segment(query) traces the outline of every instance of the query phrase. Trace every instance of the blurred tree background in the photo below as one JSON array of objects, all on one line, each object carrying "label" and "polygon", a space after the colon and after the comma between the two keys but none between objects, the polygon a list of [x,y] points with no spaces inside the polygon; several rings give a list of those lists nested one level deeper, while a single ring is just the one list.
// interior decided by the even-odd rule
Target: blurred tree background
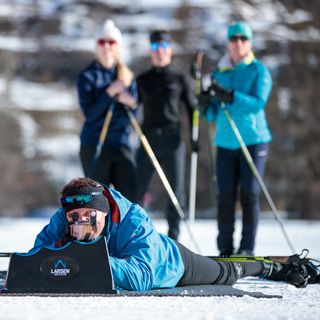
[{"label": "blurred tree background", "polygon": [[[267,168],[264,180],[278,209],[288,212],[290,216],[317,220],[320,216],[318,206],[320,195],[320,149],[317,145],[320,134],[320,110],[318,92],[320,85],[320,1],[287,0],[210,1],[165,1],[160,5],[153,1],[138,1],[134,5],[127,1],[84,1],[62,0],[53,2],[48,0],[3,1],[0,5],[0,168],[2,175],[0,187],[0,215],[26,215],[42,208],[57,206],[57,193],[64,183],[74,176],[82,175],[78,157],[79,142],[78,137],[83,119],[78,106],[75,88],[77,73],[93,59],[94,33],[107,17],[113,19],[124,34],[124,59],[137,74],[149,66],[148,47],[148,32],[154,28],[165,28],[171,31],[174,42],[174,65],[188,73],[193,54],[199,49],[205,52],[203,71],[206,75],[214,69],[217,61],[225,49],[225,37],[227,24],[236,19],[246,19],[253,28],[255,35],[254,43],[256,56],[268,66],[272,74],[274,86],[267,108],[267,116],[273,136]],[[214,149],[211,145],[214,128],[201,121],[200,137],[201,149],[199,156],[197,198],[198,217],[214,217],[215,198],[214,193]],[[159,180],[155,175],[150,188],[153,198],[153,208],[161,210],[165,193]],[[58,104],[65,103],[67,108],[55,108],[51,93],[32,100],[32,92],[37,89],[37,84],[52,88]],[[189,152],[189,130],[184,112],[183,135]],[[30,93],[33,107],[22,107],[27,98],[26,93]],[[186,191],[188,192],[189,161],[187,161],[186,174]],[[269,210],[267,203],[263,199],[262,210]],[[68,94],[72,96],[70,100],[64,97]],[[47,109],[48,103],[54,107]]]}]

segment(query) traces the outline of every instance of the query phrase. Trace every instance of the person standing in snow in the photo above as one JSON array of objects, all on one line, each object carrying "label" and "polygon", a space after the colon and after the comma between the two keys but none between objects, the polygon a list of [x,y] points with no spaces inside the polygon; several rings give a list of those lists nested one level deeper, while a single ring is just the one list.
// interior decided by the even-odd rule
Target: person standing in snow
[{"label": "person standing in snow", "polygon": [[[186,75],[171,66],[173,52],[172,49],[171,38],[168,32],[163,30],[155,30],[150,34],[151,56],[152,67],[138,76],[137,79],[139,94],[143,107],[143,117],[142,129],[166,175],[171,186],[181,206],[184,206],[184,180],[185,146],[181,137],[181,112],[180,107],[183,102],[187,110],[189,119],[191,124],[192,115],[195,108],[195,99]],[[141,202],[147,189],[154,170],[153,166],[142,146],[141,146],[137,154],[137,163],[139,175],[138,180],[138,197]],[[166,216],[169,228],[168,235],[173,239],[177,239],[179,234],[180,218],[168,196],[167,201]]]},{"label": "person standing in snow", "polygon": [[203,110],[203,114],[208,121],[216,121],[216,130],[215,143],[217,147],[216,171],[218,191],[217,195],[218,211],[218,232],[217,244],[221,255],[229,255],[234,253],[233,235],[234,231],[236,203],[239,191],[242,210],[242,237],[237,253],[252,255],[254,250],[256,234],[260,209],[259,202],[260,187],[241,150],[240,145],[222,108],[226,108],[234,121],[246,145],[261,176],[264,172],[268,153],[268,144],[271,140],[271,136],[266,119],[265,108],[272,89],[272,80],[268,70],[254,55],[252,51],[253,33],[247,23],[240,21],[229,25],[228,36],[227,52],[218,63],[218,68],[211,75],[212,84],[209,90],[202,93],[199,100]]},{"label": "person standing in snow", "polygon": [[[124,108],[126,104],[135,114],[137,109],[137,88],[132,72],[119,58],[119,53],[122,41],[122,36],[120,31],[110,19],[106,21],[96,39],[96,59],[79,74],[77,85],[80,107],[85,119],[81,133],[80,157],[85,176],[93,178],[107,185],[111,184],[132,201],[137,201],[136,163],[134,153],[129,141],[129,136],[131,128],[129,119]],[[96,149],[106,116],[110,109],[114,110],[99,158],[95,160]]]},{"label": "person standing in snow", "polygon": [[[177,242],[165,235],[157,232],[145,210],[137,204],[131,202],[115,190],[110,189],[88,178],[78,178],[72,180],[61,189],[60,196],[61,208],[51,217],[50,222],[37,236],[33,247],[28,253],[34,253],[42,247],[57,248],[64,246],[74,239],[86,242],[93,240],[100,236],[105,236],[110,255],[109,259],[115,285],[119,289],[138,291],[143,291],[160,288],[170,288],[178,286],[214,284],[233,285],[240,277],[251,276],[257,276],[269,279],[287,281],[297,286],[304,286],[309,280],[308,275],[310,270],[303,264],[299,266],[300,259],[298,255],[293,255],[295,263],[283,264],[273,261],[238,262],[216,261],[204,256],[196,254]],[[311,281],[320,281],[315,272]],[[95,216],[95,223],[91,224],[91,216]],[[303,258],[304,264],[309,264],[309,260]]]}]

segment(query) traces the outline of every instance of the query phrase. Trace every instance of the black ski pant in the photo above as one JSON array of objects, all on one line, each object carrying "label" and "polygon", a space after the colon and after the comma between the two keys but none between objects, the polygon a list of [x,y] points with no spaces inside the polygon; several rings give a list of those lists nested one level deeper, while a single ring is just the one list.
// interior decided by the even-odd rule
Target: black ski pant
[{"label": "black ski pant", "polygon": [[[257,179],[254,175],[240,149],[232,150],[218,147],[217,154],[216,168],[218,191],[217,199],[218,207],[218,235],[217,242],[219,251],[223,254],[232,254],[234,249],[233,240],[233,236],[235,220],[236,203],[238,194],[238,190],[240,186],[240,201],[242,209],[242,237],[239,249],[241,250],[254,251],[256,233],[258,224],[258,219],[260,211],[260,205],[259,201],[260,189]],[[263,176],[267,159],[268,149],[268,144],[248,145],[248,149],[260,175]]]},{"label": "black ski pant", "polygon": [[[167,179],[181,206],[184,206],[184,191],[185,157],[185,146],[181,139],[179,128],[159,128],[157,129],[143,129],[144,133],[151,147],[165,174]],[[138,191],[138,198],[141,203],[143,196],[147,190],[151,179],[155,169],[148,155],[141,145],[137,153]],[[165,212],[169,228],[168,235],[173,239],[177,239],[179,234],[180,218],[168,195]]]},{"label": "black ski pant", "polygon": [[135,157],[133,151],[124,146],[120,147],[116,147],[104,146],[101,151],[100,157],[94,162],[94,156],[96,151],[96,147],[81,146],[80,151],[80,158],[85,176],[93,179],[108,186],[112,184],[115,188],[118,191],[131,201],[136,202],[138,201],[137,194],[137,181]]},{"label": "black ski pant", "polygon": [[224,285],[233,285],[239,278],[249,276],[258,276],[264,274],[264,267],[263,263],[259,261],[253,262],[238,262],[216,261],[204,256],[195,253],[185,247],[181,243],[176,242],[180,252],[185,268],[184,274],[176,286],[201,285],[207,285],[211,284]]}]

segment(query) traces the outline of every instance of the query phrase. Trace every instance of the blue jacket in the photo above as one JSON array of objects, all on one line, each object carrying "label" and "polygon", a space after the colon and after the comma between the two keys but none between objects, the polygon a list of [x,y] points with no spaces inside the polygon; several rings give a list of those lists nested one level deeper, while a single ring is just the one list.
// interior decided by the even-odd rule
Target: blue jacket
[{"label": "blue jacket", "polygon": [[[230,67],[226,67],[221,64],[219,68],[210,76],[217,81],[224,89],[234,89],[234,99],[232,103],[225,105],[235,123],[246,145],[252,145],[270,142],[272,138],[268,126],[265,113],[265,107],[272,89],[272,80],[268,69],[251,53],[243,62],[235,66]],[[221,106],[220,102],[213,98],[205,117],[209,121],[216,121],[216,132],[215,143],[217,146],[229,149],[239,149],[240,145]]]},{"label": "blue jacket", "polygon": [[[105,232],[110,258],[110,263],[113,274],[115,285],[120,289],[143,291],[155,288],[170,288],[175,286],[183,275],[185,270],[179,250],[175,242],[168,237],[157,232],[145,210],[138,205],[130,202],[118,192],[114,190],[110,190],[106,188],[110,193],[109,201],[110,205],[113,210],[107,216]],[[65,214],[61,208],[51,217],[50,222],[38,235],[35,241],[34,248],[30,250],[30,254],[44,246],[49,247],[55,247],[55,243],[64,237],[67,224],[67,220]]]},{"label": "blue jacket", "polygon": [[[107,112],[114,103],[114,99],[106,93],[106,89],[117,77],[117,68],[107,69],[94,60],[90,65],[85,68],[78,76],[77,87],[80,106],[85,119],[81,133],[80,138],[82,146],[97,146],[99,138]],[[116,103],[114,108],[114,112],[110,123],[107,136],[104,145],[117,147],[122,146],[129,146],[129,136],[131,128],[130,121],[122,104]],[[128,89],[130,94],[137,98],[137,86],[134,80]]]}]

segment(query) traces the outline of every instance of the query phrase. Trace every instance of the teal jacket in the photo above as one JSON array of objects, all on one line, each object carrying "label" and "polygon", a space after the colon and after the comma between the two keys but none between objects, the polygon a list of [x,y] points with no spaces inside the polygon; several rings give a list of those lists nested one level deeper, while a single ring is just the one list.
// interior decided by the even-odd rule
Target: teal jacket
[{"label": "teal jacket", "polygon": [[[265,113],[265,109],[272,87],[272,78],[267,68],[251,53],[243,62],[235,66],[231,66],[231,64],[225,63],[229,57],[224,57],[217,70],[212,73],[211,77],[217,81],[224,89],[234,89],[234,99],[232,103],[225,105],[231,117],[234,121],[246,145],[252,145],[270,142],[272,138],[270,131],[269,131]],[[229,149],[239,149],[240,145],[221,106],[220,102],[213,98],[205,116],[208,121],[216,121],[216,130],[215,143],[217,146]]]},{"label": "teal jacket", "polygon": [[[142,207],[129,201],[118,192],[106,188],[109,192],[108,199],[113,212],[108,214],[105,233],[110,257],[110,263],[116,287],[120,289],[143,291],[158,288],[170,288],[176,286],[183,275],[185,270],[179,250],[175,242],[165,235],[158,233],[152,223],[150,218]],[[51,218],[49,224],[45,226],[35,240],[34,248],[28,252],[32,253],[43,247],[56,247],[56,243],[64,237],[67,224],[65,214],[61,208]]]}]

